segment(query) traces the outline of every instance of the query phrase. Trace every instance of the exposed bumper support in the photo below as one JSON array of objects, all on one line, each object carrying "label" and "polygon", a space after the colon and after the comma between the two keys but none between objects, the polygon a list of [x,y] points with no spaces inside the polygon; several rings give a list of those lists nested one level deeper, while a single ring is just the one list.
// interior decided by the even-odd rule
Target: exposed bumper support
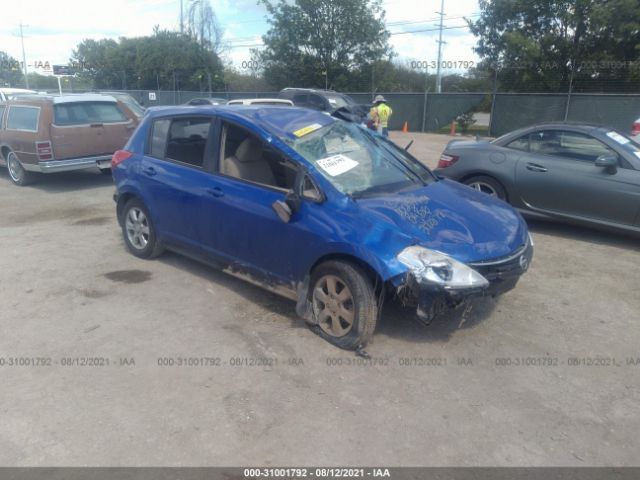
[{"label": "exposed bumper support", "polygon": [[42,161],[36,164],[23,164],[24,170],[43,173],[51,173],[69,171],[91,168],[96,168],[105,169],[110,168],[111,155],[102,155],[98,156],[86,157],[63,160]]},{"label": "exposed bumper support", "polygon": [[507,292],[515,287],[522,274],[529,268],[533,255],[533,246],[529,242],[522,249],[507,257],[493,261],[468,265],[480,273],[489,281],[489,285],[483,288],[455,289],[445,289],[436,285],[420,284],[410,272],[406,273],[402,282],[395,282],[397,295],[404,304],[415,306],[418,318],[425,323],[429,323],[444,310],[461,306],[473,298],[487,296],[495,297]]}]

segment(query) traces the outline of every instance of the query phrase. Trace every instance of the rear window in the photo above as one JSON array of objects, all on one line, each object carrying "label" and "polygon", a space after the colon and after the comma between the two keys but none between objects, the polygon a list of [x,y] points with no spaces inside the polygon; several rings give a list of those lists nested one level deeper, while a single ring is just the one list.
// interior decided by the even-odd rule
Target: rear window
[{"label": "rear window", "polygon": [[127,118],[115,102],[73,102],[54,105],[54,123],[57,125],[76,125],[98,123],[114,123],[127,121]]},{"label": "rear window", "polygon": [[11,106],[9,109],[6,128],[12,130],[31,131],[36,132],[40,108],[38,107],[16,106]]}]

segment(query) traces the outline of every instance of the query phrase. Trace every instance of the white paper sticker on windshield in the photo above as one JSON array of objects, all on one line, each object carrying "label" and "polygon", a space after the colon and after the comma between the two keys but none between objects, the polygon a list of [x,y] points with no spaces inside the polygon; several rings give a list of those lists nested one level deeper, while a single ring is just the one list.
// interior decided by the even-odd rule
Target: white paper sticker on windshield
[{"label": "white paper sticker on windshield", "polygon": [[316,162],[318,165],[332,177],[340,175],[356,167],[360,163],[342,154],[339,154],[321,159]]},{"label": "white paper sticker on windshield", "polygon": [[611,131],[606,134],[606,135],[610,138],[619,143],[623,145],[628,143],[631,141],[630,140],[621,135],[616,132],[612,131]]}]

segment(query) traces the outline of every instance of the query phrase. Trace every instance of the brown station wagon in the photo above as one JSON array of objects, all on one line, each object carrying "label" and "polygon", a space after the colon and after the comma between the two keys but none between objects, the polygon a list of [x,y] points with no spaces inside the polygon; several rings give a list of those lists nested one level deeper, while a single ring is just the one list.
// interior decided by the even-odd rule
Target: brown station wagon
[{"label": "brown station wagon", "polygon": [[50,173],[98,167],[103,173],[110,173],[110,161],[113,153],[124,146],[138,124],[138,117],[123,103],[108,95],[94,94],[79,94],[75,95],[21,95],[0,104],[0,165],[6,164],[11,181],[17,185],[25,185],[34,179],[34,173]]}]

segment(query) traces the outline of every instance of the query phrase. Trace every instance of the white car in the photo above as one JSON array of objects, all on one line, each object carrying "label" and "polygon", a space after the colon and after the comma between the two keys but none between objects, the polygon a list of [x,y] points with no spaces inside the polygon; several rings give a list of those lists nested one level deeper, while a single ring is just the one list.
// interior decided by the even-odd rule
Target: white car
[{"label": "white car", "polygon": [[0,101],[5,101],[9,99],[13,96],[19,94],[33,94],[38,93],[33,90],[14,88],[0,88]]},{"label": "white car", "polygon": [[292,106],[294,105],[292,101],[284,99],[272,98],[252,98],[250,99],[236,99],[228,101],[227,105],[258,105],[281,106]]},{"label": "white car", "polygon": [[632,124],[631,136],[639,140],[640,140],[640,118],[639,118]]}]

